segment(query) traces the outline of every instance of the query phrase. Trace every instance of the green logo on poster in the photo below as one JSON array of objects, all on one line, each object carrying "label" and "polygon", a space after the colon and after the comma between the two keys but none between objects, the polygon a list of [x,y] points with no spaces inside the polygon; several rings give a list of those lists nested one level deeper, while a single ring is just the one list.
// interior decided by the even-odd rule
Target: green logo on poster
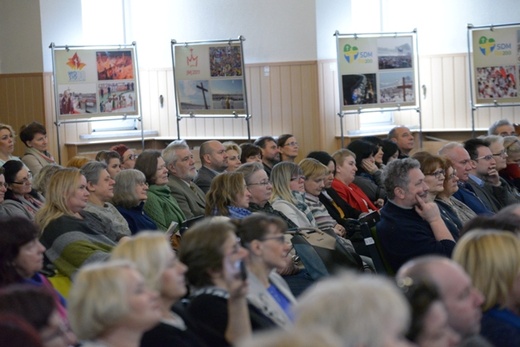
[{"label": "green logo on poster", "polygon": [[488,38],[482,35],[479,39],[479,48],[482,54],[484,55],[488,55],[492,53],[495,49],[496,45],[495,39],[493,38]]},{"label": "green logo on poster", "polygon": [[345,44],[343,51],[344,52],[344,56],[347,62],[350,63],[357,59],[359,55],[358,47],[354,46],[352,46],[349,44]]}]

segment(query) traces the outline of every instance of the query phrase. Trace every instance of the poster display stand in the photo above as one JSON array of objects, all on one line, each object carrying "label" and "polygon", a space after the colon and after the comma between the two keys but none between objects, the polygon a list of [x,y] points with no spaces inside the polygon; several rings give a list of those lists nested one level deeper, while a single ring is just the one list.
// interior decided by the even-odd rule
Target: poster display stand
[{"label": "poster display stand", "polygon": [[341,34],[337,31],[335,32],[337,51],[337,64],[339,93],[339,111],[341,134],[341,146],[344,147],[344,132],[343,119],[345,115],[349,115],[376,112],[388,112],[410,110],[416,110],[419,115],[419,130],[422,134],[422,124],[419,91],[419,66],[417,38],[417,30],[411,32],[401,33]]},{"label": "poster display stand", "polygon": [[239,35],[238,39],[215,40],[209,41],[196,41],[179,43],[175,40],[171,40],[171,47],[173,67],[173,74],[175,89],[177,120],[177,135],[180,140],[180,121],[184,118],[243,118],[247,123],[248,140],[251,141],[250,122],[251,116],[248,111],[243,49],[244,37]]},{"label": "poster display stand", "polygon": [[[136,42],[131,44],[87,46],[57,46],[52,42],[49,47],[52,53],[53,78],[55,101],[55,124],[57,128],[58,157],[61,164],[61,157],[59,128],[62,124],[133,119],[141,121],[141,102],[139,88],[138,68]],[[141,125],[141,137],[142,147],[144,150],[144,131]]]},{"label": "poster display stand", "polygon": [[518,82],[520,75],[520,48],[519,44],[520,38],[520,23],[478,26],[467,24],[467,33],[471,107],[472,127],[473,137],[475,130],[475,111],[480,108],[520,106],[520,98]]}]

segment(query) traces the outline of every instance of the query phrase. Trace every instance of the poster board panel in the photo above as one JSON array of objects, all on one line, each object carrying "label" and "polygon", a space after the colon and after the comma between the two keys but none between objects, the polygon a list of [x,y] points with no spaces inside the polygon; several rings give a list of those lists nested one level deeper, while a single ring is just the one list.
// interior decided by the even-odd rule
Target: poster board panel
[{"label": "poster board panel", "polygon": [[72,48],[64,47],[53,49],[55,69],[55,81],[57,92],[57,113],[58,119],[64,120],[121,115],[138,115],[138,104],[137,71],[135,51],[134,47],[122,48],[100,47],[94,48],[86,47]]},{"label": "poster board panel", "polygon": [[244,69],[241,41],[224,43],[206,43],[174,44],[174,74],[178,114],[187,114],[216,115],[247,114]]},{"label": "poster board panel", "polygon": [[476,106],[482,105],[500,103],[504,104],[519,103],[520,99],[518,84],[520,60],[520,26],[513,26],[509,27],[491,27],[483,29],[474,29],[471,33],[471,40],[474,80],[473,82],[475,101]]},{"label": "poster board panel", "polygon": [[414,44],[414,35],[373,36],[361,37],[353,35],[346,37],[337,36],[337,42],[339,85],[341,100],[340,111],[356,111],[362,108],[376,108],[380,109],[402,107],[417,107],[417,71],[416,56]]}]

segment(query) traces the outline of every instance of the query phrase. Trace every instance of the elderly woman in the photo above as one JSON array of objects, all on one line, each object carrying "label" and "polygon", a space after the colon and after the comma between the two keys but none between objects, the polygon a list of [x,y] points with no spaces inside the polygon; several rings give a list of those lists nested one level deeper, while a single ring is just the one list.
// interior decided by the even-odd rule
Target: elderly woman
[{"label": "elderly woman", "polygon": [[517,136],[506,136],[503,140],[503,144],[507,155],[506,162],[506,168],[499,171],[500,176],[506,180],[510,184],[516,187],[516,189],[520,191],[520,141]]},{"label": "elderly woman", "polygon": [[147,287],[158,292],[162,318],[160,323],[143,335],[140,347],[153,347],[161,345],[177,346],[203,347],[207,345],[198,337],[196,325],[187,316],[181,305],[175,305],[187,294],[187,287],[185,281],[185,275],[187,268],[183,263],[179,261],[163,233],[158,232],[145,231],[120,244],[114,248],[111,258],[117,260],[129,260],[135,263],[138,270],[141,274]]},{"label": "elderly woman", "polygon": [[292,325],[293,315],[292,306],[297,302],[287,284],[281,276],[276,273],[275,269],[284,269],[292,260],[289,256],[291,245],[285,238],[286,225],[281,218],[271,216],[261,213],[247,217],[240,223],[237,232],[242,244],[249,252],[247,265],[249,288],[248,300],[281,327],[287,328]]},{"label": "elderly woman", "polygon": [[6,195],[8,185],[5,180],[4,171],[5,171],[3,167],[0,167],[0,218],[6,218],[15,216],[19,216],[24,217],[28,219],[32,219],[33,217],[19,202],[12,200],[5,200],[5,193]]},{"label": "elderly woman", "polygon": [[474,285],[484,294],[483,314],[480,334],[495,346],[520,346],[520,315],[518,309],[520,298],[520,239],[512,233],[493,230],[473,230],[463,235],[456,245],[453,254],[453,259],[461,265],[471,278]]},{"label": "elderly woman", "polygon": [[[15,217],[0,220],[0,248],[2,251],[0,254],[0,288],[17,283],[24,283],[48,290],[54,297],[57,311],[63,319],[66,319],[65,300],[53,287],[46,277],[40,273],[43,267],[43,257],[45,248],[38,239],[39,234],[39,230],[34,223],[22,217]],[[12,232],[11,225],[16,225],[16,232]]]},{"label": "elderly woman", "polygon": [[73,168],[64,168],[54,174],[50,181],[47,199],[45,203],[38,212],[35,219],[42,231],[40,241],[47,249],[45,253],[49,261],[54,264],[59,273],[71,279],[78,269],[85,264],[106,260],[110,252],[118,240],[118,235],[94,215],[84,210],[87,204],[89,194],[85,177],[81,173],[79,169]]},{"label": "elderly woman", "polygon": [[241,219],[251,214],[252,213],[248,209],[251,195],[247,187],[243,174],[236,172],[225,172],[214,178],[211,183],[210,189],[206,195],[206,215],[208,216],[212,215],[227,216],[234,219]]},{"label": "elderly woman", "polygon": [[3,164],[5,180],[7,184],[7,191],[5,194],[5,200],[12,200],[22,205],[29,213],[33,220],[35,215],[44,203],[45,199],[42,195],[32,188],[32,176],[22,162],[17,160],[10,160]]},{"label": "elderly woman", "polygon": [[161,156],[161,152],[156,150],[144,150],[137,159],[135,166],[136,169],[144,173],[147,183],[149,187],[148,192],[148,198],[144,205],[144,210],[149,217],[153,220],[159,229],[165,231],[169,229],[173,222],[179,225],[187,219],[173,196],[168,185],[168,170],[166,167],[165,162]]},{"label": "elderly woman", "polygon": [[356,175],[353,183],[361,189],[377,207],[382,207],[386,197],[386,193],[382,183],[382,178],[381,178],[383,170],[378,167],[375,160],[375,155],[378,154],[379,148],[378,146],[370,142],[362,140],[355,140],[346,147],[355,154],[357,171],[356,170]]},{"label": "elderly woman", "polygon": [[447,158],[443,158],[444,163],[443,168],[445,173],[444,184],[444,190],[438,193],[435,198],[435,202],[441,207],[441,206],[447,210],[451,209],[453,210],[463,226],[468,222],[478,216],[474,211],[461,201],[452,196],[459,189],[458,182],[459,180],[456,174],[455,169],[451,161]]},{"label": "elderly woman", "polygon": [[335,177],[332,183],[332,188],[351,206],[355,209],[366,213],[374,211],[378,211],[378,208],[364,192],[360,187],[353,183],[356,177],[356,173],[358,169],[356,165],[356,155],[351,151],[347,149],[341,149],[332,154],[332,156],[336,162],[336,172]]},{"label": "elderly woman", "polygon": [[47,131],[43,125],[37,122],[34,122],[22,127],[19,135],[21,140],[25,145],[27,147],[24,155],[21,159],[29,169],[33,176],[36,176],[44,166],[51,165],[55,165],[56,163],[52,155],[48,151]]},{"label": "elderly woman", "polygon": [[298,154],[299,145],[295,137],[291,134],[283,134],[278,137],[277,144],[280,151],[280,160],[285,161],[294,162]]},{"label": "elderly woman", "polygon": [[317,159],[307,158],[300,161],[299,165],[303,171],[305,178],[304,184],[305,194],[305,201],[316,221],[316,225],[322,230],[331,229],[339,236],[346,236],[346,229],[344,227],[331,217],[326,208],[320,200],[319,196],[325,187],[325,181],[329,174],[329,170],[325,165],[321,164]]},{"label": "elderly woman", "polygon": [[144,212],[144,205],[147,199],[148,184],[146,182],[146,177],[141,171],[133,169],[128,169],[120,172],[116,177],[116,182],[114,186],[114,194],[112,201],[115,206],[127,222],[131,233],[135,234],[142,230],[156,230],[157,226],[153,220]]},{"label": "elderly woman", "polygon": [[450,326],[448,320],[448,314],[437,289],[433,284],[422,281],[418,281],[408,277],[406,277],[398,281],[398,285],[409,302],[411,310],[411,325],[406,336],[410,341],[415,343],[419,347],[430,347],[435,346],[452,347],[459,346],[460,341],[460,337]]},{"label": "elderly woman", "polygon": [[450,232],[453,236],[454,240],[458,239],[460,230],[462,229],[462,223],[453,208],[437,198],[438,195],[444,191],[445,175],[445,163],[442,157],[423,151],[420,152],[416,152],[412,157],[420,162],[420,169],[425,176],[424,181],[428,187],[428,202],[434,202],[438,205],[441,216]]},{"label": "elderly woman", "polygon": [[107,166],[107,170],[113,180],[121,170],[121,158],[119,154],[115,151],[101,151],[97,153],[95,160],[105,163]]},{"label": "elderly woman", "polygon": [[65,347],[74,346],[77,342],[76,336],[71,330],[67,321],[61,317],[56,305],[56,301],[52,293],[45,289],[25,284],[15,284],[0,290],[0,314],[10,313],[15,314],[24,319],[37,331],[44,347]]},{"label": "elderly woman", "polygon": [[6,162],[10,160],[20,160],[20,158],[12,155],[14,148],[15,143],[14,138],[15,134],[14,131],[10,125],[0,123],[0,167]]},{"label": "elderly woman", "polygon": [[82,167],[81,172],[85,177],[87,182],[87,188],[90,194],[88,198],[88,202],[85,210],[95,215],[119,235],[119,237],[132,235],[128,223],[118,210],[110,202],[114,195],[114,186],[115,182],[111,177],[108,171],[105,163],[95,161],[91,161]]},{"label": "elderly woman", "polygon": [[94,264],[82,268],[76,277],[70,295],[69,303],[70,323],[84,347],[118,346],[133,347],[138,347],[144,333],[160,322],[161,314],[157,292],[149,289],[145,284],[143,277],[131,262],[123,261],[114,261],[106,263]]},{"label": "elderly woman", "polygon": [[190,300],[187,310],[191,317],[199,323],[199,334],[210,346],[229,346],[246,337],[250,336],[251,330],[255,331],[277,327],[276,323],[255,306],[247,302],[248,285],[242,267],[248,253],[241,245],[236,235],[236,227],[228,221],[224,221],[213,217],[197,223],[184,234],[179,254],[179,259],[188,266],[186,277],[192,289]]},{"label": "elderly woman", "polygon": [[234,171],[239,168],[241,164],[242,164],[240,159],[241,153],[241,148],[234,142],[230,141],[228,142],[224,142],[223,144],[225,148],[226,152],[228,156],[228,166],[226,170],[227,172],[231,172]]},{"label": "elderly woman", "polygon": [[135,166],[136,160],[138,156],[134,151],[123,144],[119,144],[119,145],[112,146],[110,149],[111,151],[115,151],[120,155],[121,159],[121,169],[124,170],[129,169],[133,169]]},{"label": "elderly woman", "polygon": [[[411,347],[411,345],[404,337],[410,323],[410,314],[408,304],[393,282],[389,279],[366,274],[358,275],[351,273],[344,273],[320,281],[300,298],[295,308],[296,319],[295,323],[296,327],[308,330],[317,330],[330,329],[341,338],[344,346],[352,347],[359,346],[381,347],[390,346]],[[339,298],[352,298],[352,300],[343,300]]]}]

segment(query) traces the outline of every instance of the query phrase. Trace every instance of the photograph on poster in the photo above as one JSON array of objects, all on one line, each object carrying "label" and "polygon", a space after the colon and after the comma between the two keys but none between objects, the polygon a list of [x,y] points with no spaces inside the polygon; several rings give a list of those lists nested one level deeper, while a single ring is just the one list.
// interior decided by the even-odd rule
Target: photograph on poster
[{"label": "photograph on poster", "polygon": [[96,59],[98,80],[117,80],[134,79],[134,69],[131,51],[96,51]]},{"label": "photograph on poster", "polygon": [[241,53],[240,46],[235,46],[227,45],[225,46],[209,47],[210,70],[211,77],[227,77],[242,76],[242,58]]},{"label": "photograph on poster", "polygon": [[349,105],[372,104],[377,103],[377,95],[376,88],[377,82],[376,73],[370,74],[360,74],[342,75],[343,104],[344,106]]},{"label": "photograph on poster", "polygon": [[514,98],[518,97],[518,90],[516,84],[516,66],[512,65],[508,65],[506,66],[502,66],[484,67],[476,68],[476,79],[477,83],[478,99],[489,99],[510,98]]},{"label": "photograph on poster", "polygon": [[380,70],[388,69],[413,68],[413,58],[412,37],[386,37],[377,39],[378,61],[378,65]]},{"label": "photograph on poster", "polygon": [[96,100],[96,88],[95,84],[63,84],[58,86],[60,115],[86,114],[97,113],[98,111]]},{"label": "photograph on poster", "polygon": [[218,110],[240,110],[244,109],[244,97],[242,85],[242,79],[235,79],[231,80],[210,80],[210,87],[212,98],[212,108]]},{"label": "photograph on poster", "polygon": [[211,96],[209,92],[209,84],[208,80],[180,80],[178,83],[178,95],[181,113],[188,113],[194,110],[206,110],[210,109],[210,104]]},{"label": "photograph on poster", "polygon": [[98,85],[99,107],[101,113],[132,113],[136,111],[136,100],[135,85],[133,81],[129,82],[107,83],[101,83]]},{"label": "photograph on poster", "polygon": [[379,73],[379,83],[380,103],[415,103],[415,91],[413,71],[404,71],[400,72]]}]

